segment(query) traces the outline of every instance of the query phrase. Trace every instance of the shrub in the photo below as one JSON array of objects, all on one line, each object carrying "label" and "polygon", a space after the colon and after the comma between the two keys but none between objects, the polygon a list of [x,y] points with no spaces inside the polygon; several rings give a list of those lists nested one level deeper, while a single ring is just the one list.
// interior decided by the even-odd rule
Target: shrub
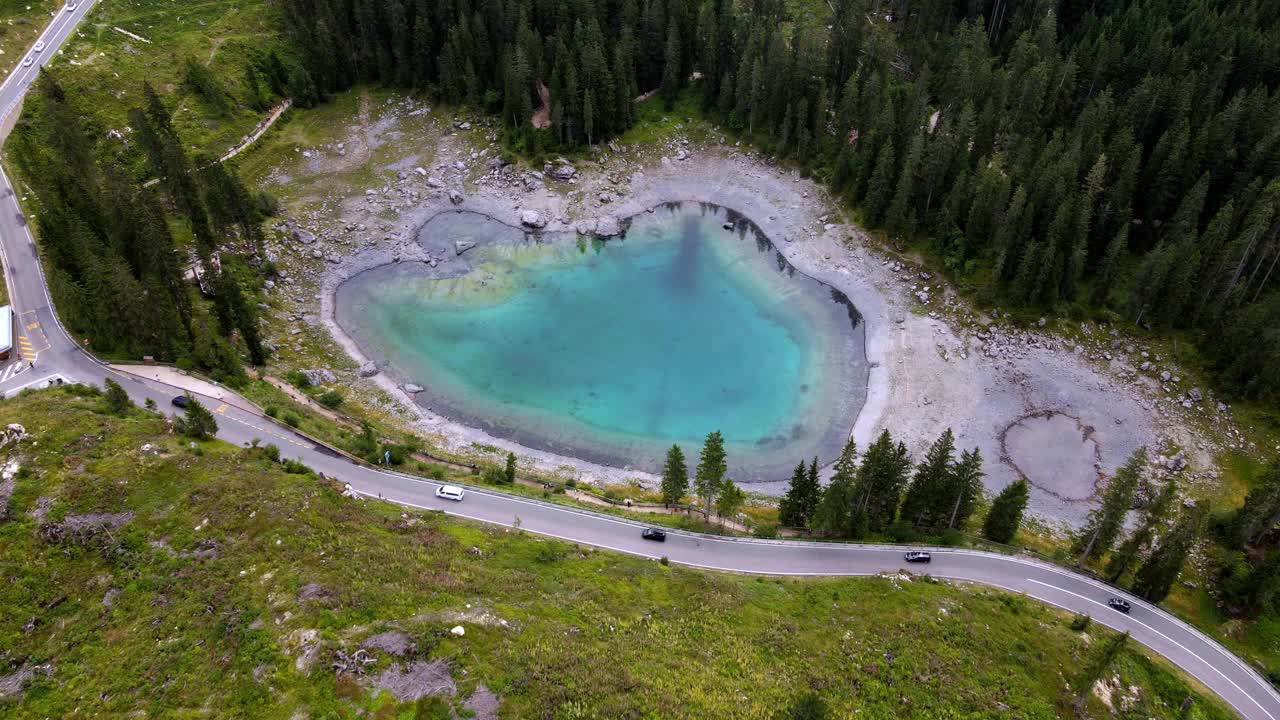
[{"label": "shrub", "polygon": [[895,523],[887,529],[887,534],[891,542],[898,543],[903,543],[915,540],[917,536],[916,530],[912,527],[910,523],[900,521]]},{"label": "shrub", "polygon": [[1077,614],[1073,619],[1070,625],[1071,630],[1078,632],[1084,631],[1091,625],[1091,616],[1087,614]]},{"label": "shrub", "polygon": [[343,402],[344,398],[341,394],[333,390],[329,390],[318,397],[318,402],[325,407],[331,409],[337,409]]},{"label": "shrub", "polygon": [[298,370],[290,370],[285,377],[286,381],[298,388],[305,389],[311,387],[311,383],[305,374]]},{"label": "shrub", "polygon": [[761,523],[753,528],[753,536],[760,538],[773,538],[777,537],[778,525],[775,523]]},{"label": "shrub", "polygon": [[310,468],[303,463],[292,459],[284,459],[281,464],[285,472],[291,474],[310,475],[312,472]]},{"label": "shrub", "polygon": [[264,456],[273,462],[280,462],[280,449],[274,444],[269,444],[264,447],[261,450]]},{"label": "shrub", "polygon": [[278,418],[280,413],[280,409],[278,407],[273,405],[268,405],[265,410],[266,415],[272,418]]},{"label": "shrub", "polygon": [[285,412],[283,418],[284,423],[293,428],[297,428],[301,421],[298,415],[292,412]]},{"label": "shrub", "polygon": [[414,709],[413,720],[451,720],[454,716],[447,702],[437,695],[427,695],[418,700]]},{"label": "shrub", "polygon": [[659,559],[659,563],[664,566],[669,566],[670,562],[668,556],[663,556]]}]

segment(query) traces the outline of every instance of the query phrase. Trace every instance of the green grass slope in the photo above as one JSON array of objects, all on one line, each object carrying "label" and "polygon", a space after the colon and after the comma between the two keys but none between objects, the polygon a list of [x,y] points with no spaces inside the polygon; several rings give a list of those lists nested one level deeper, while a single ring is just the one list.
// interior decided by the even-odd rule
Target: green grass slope
[{"label": "green grass slope", "polygon": [[[29,394],[0,404],[0,424],[22,423],[30,437],[0,448],[10,493],[0,526],[0,699],[4,718],[97,717],[408,718],[462,716],[492,717],[484,686],[501,698],[500,717],[544,718],[774,717],[811,688],[831,704],[835,717],[1048,718],[1069,715],[1067,682],[1105,630],[1073,632],[1062,614],[1005,592],[908,579],[782,580],[704,573],[347,497],[310,473],[287,473],[261,449],[236,448],[220,442],[191,445],[168,433],[164,420],[138,409],[125,419],[105,414],[101,399],[74,388]],[[1134,650],[1124,654],[1108,676],[1120,683],[1108,699],[1118,717],[1173,718],[1185,696],[1197,697],[1189,717],[1230,717],[1216,701],[1204,699],[1167,668]],[[350,655],[377,635],[413,646],[401,654],[373,648],[363,674],[334,672],[338,650]],[[439,699],[413,703],[413,688],[454,688]],[[1095,696],[1089,710],[1095,718],[1113,713]]]}]

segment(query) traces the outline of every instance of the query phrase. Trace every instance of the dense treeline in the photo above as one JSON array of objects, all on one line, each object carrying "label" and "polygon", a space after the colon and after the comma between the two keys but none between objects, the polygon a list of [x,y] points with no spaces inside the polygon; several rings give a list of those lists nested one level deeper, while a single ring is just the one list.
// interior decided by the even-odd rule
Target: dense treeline
[{"label": "dense treeline", "polygon": [[[1044,0],[910,3],[905,0],[835,0],[829,27],[800,27],[776,0],[618,0],[602,3],[562,0],[286,0],[284,16],[309,71],[308,83],[324,93],[366,80],[425,90],[503,116],[515,144],[536,151],[603,139],[632,125],[636,95],[658,89],[668,104],[690,79],[707,112],[830,180],[870,225],[928,244],[956,275],[1008,302],[1091,312],[1152,327],[1191,329],[1225,382],[1253,398],[1280,398],[1280,181],[1280,5],[1237,0],[1048,1]],[[546,88],[550,103],[540,131],[530,122]]]},{"label": "dense treeline", "polygon": [[[185,153],[165,107],[149,86],[144,88],[145,105],[129,113],[133,135],[158,183],[149,189],[127,171],[131,158],[125,144],[113,140],[98,143],[87,119],[73,107],[56,78],[43,72],[35,92],[10,141],[12,156],[39,202],[37,226],[52,297],[63,321],[96,351],[136,358],[145,355],[206,368],[225,381],[243,376],[237,340],[256,364],[265,360],[256,306],[250,301],[248,285],[253,278],[236,247],[251,255],[260,249],[262,205],[225,166],[207,159],[193,161]],[[195,273],[213,302],[205,302],[186,276]],[[185,250],[187,233],[193,240],[190,258]]]}]

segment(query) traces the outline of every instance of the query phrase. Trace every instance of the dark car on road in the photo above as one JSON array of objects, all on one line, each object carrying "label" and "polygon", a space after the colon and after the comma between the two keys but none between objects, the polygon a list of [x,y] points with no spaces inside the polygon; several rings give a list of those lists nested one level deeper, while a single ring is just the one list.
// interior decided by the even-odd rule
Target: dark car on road
[{"label": "dark car on road", "polygon": [[189,403],[188,397],[184,395],[174,397],[171,402],[176,407],[184,409],[188,407]]},{"label": "dark car on road", "polygon": [[1125,614],[1129,614],[1131,609],[1131,605],[1128,601],[1118,598],[1112,598],[1108,600],[1108,604],[1111,608],[1116,610]]},{"label": "dark car on road", "polygon": [[905,554],[904,559],[905,557],[906,562],[917,563],[927,563],[931,562],[931,555],[929,552],[919,551],[913,551]]},{"label": "dark car on road", "polygon": [[665,542],[666,538],[666,534],[665,531],[655,528],[645,528],[642,532],[642,538],[648,540],[659,542]]}]

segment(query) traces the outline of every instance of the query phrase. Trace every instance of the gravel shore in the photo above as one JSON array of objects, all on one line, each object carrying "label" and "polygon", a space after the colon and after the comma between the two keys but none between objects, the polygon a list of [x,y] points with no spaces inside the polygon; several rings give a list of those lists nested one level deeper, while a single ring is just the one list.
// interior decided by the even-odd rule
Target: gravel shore
[{"label": "gravel shore", "polygon": [[[320,320],[357,366],[367,361],[334,320],[334,290],[345,278],[391,261],[432,263],[444,273],[456,255],[441,247],[427,248],[415,241],[416,230],[435,214],[454,208],[480,212],[517,228],[535,212],[549,233],[607,226],[666,202],[707,202],[733,209],[756,223],[799,270],[846,293],[865,318],[865,354],[870,368],[866,399],[852,434],[862,448],[886,427],[918,455],[948,426],[955,432],[958,447],[981,449],[988,488],[994,493],[1025,472],[1034,486],[1030,509],[1047,519],[1077,523],[1089,509],[1095,485],[1142,444],[1158,453],[1164,437],[1174,437],[1203,464],[1212,454],[1169,410],[1159,382],[1152,384],[1155,366],[1138,371],[1144,352],[1126,343],[1114,329],[1099,328],[1088,340],[1067,341],[1044,332],[1021,330],[971,309],[938,280],[906,260],[885,256],[858,228],[843,222],[839,208],[825,188],[759,155],[719,143],[672,143],[661,156],[611,151],[570,171],[549,165],[545,173],[502,165],[491,145],[477,149],[463,132],[440,136],[430,168],[400,162],[394,180],[345,199],[329,215],[291,226],[312,236],[309,242],[285,239],[279,251],[327,261],[318,275]],[[484,447],[515,451],[523,462],[586,481],[656,480],[653,476],[627,468],[608,467],[520,446],[442,417],[414,404],[401,379],[382,372],[368,379],[414,408],[419,428],[459,452]],[[1069,419],[1036,428],[1035,442],[1006,443],[1009,428],[1036,417]],[[367,230],[380,237],[340,254],[328,239]],[[749,489],[779,494],[783,483],[757,483]]]}]

